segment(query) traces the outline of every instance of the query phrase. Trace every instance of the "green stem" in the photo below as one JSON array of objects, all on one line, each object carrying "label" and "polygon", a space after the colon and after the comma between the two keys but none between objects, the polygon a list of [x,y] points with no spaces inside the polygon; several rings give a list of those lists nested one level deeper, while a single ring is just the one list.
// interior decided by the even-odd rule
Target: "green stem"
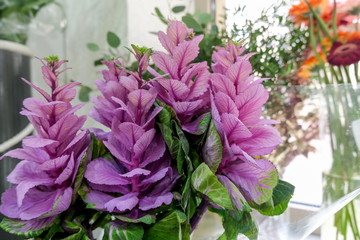
[{"label": "green stem", "polygon": [[351,213],[353,217],[354,226],[355,232],[354,230],[354,235],[356,238],[356,239],[360,238],[359,229],[357,221],[356,216],[354,205],[354,201],[353,201],[350,203]]},{"label": "green stem", "polygon": [[333,3],[334,9],[333,7],[332,20],[332,28],[334,37],[333,41],[337,41],[337,36],[338,38],[337,31],[337,23],[336,19],[337,15],[336,13],[337,9],[337,5],[336,0],[334,0]]},{"label": "green stem", "polygon": [[359,83],[360,81],[358,73],[358,63],[355,63],[354,66],[354,72],[357,83]]},{"label": "green stem", "polygon": [[[317,51],[317,46],[316,41],[314,37],[314,26],[313,19],[314,18],[310,17],[310,31],[309,36],[311,45],[313,50],[316,57],[319,62],[319,64],[322,69],[324,73],[325,84],[329,84],[330,83],[327,75],[326,69],[324,63],[321,58],[321,57]],[[321,80],[321,78],[318,79]]]},{"label": "green stem", "polygon": [[350,83],[351,84],[352,83],[348,68],[345,66],[344,65],[344,70],[349,84]]},{"label": "green stem", "polygon": [[333,37],[332,37],[328,28],[326,25],[326,24],[319,15],[312,7],[309,3],[308,0],[305,0],[305,1],[309,8],[311,12],[319,23],[322,29],[329,38],[331,41],[332,42],[334,41]]}]

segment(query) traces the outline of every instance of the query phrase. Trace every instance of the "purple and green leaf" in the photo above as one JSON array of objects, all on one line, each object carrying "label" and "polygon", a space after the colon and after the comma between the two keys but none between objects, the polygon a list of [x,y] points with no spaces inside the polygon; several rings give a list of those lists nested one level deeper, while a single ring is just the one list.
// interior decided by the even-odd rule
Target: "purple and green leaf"
[{"label": "purple and green leaf", "polygon": [[223,148],[220,136],[217,131],[214,123],[211,119],[209,126],[205,142],[202,149],[203,157],[204,162],[205,162],[213,173],[215,173],[222,160],[222,154]]},{"label": "purple and green leaf", "polygon": [[194,189],[208,197],[212,203],[214,203],[221,207],[225,209],[233,210],[232,202],[227,189],[222,185],[216,176],[205,163],[201,163],[193,173],[191,177],[191,182]]},{"label": "purple and green leaf", "polygon": [[40,219],[35,219],[26,221],[14,219],[10,219],[5,217],[0,224],[0,227],[6,231],[12,234],[25,238],[31,238],[36,237],[40,235],[54,224],[58,224],[57,219],[56,217],[51,217]]}]

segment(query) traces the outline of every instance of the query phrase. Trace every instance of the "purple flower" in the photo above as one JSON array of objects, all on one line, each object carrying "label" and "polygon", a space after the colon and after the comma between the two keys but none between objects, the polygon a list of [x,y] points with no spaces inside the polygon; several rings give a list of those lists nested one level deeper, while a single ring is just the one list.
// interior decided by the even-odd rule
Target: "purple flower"
[{"label": "purple flower", "polygon": [[[9,175],[7,180],[15,185],[2,194],[2,204],[0,208],[1,213],[12,219],[29,220],[32,226],[47,224],[60,213],[68,209],[75,193],[73,185],[81,159],[89,143],[89,136],[87,131],[83,131],[78,134],[86,119],[85,116],[78,117],[73,113],[81,107],[81,105],[73,107],[70,102],[75,97],[76,91],[73,87],[80,83],[71,83],[58,86],[58,75],[65,70],[57,71],[65,61],[59,61],[57,57],[52,57],[42,60],[42,71],[45,82],[51,89],[50,94],[24,79],[23,80],[44,96],[45,100],[30,98],[24,100],[24,107],[20,114],[27,116],[38,134],[23,139],[22,144],[23,148],[13,150],[8,152],[3,157],[8,156],[22,160]],[[24,230],[28,229],[28,224]],[[36,230],[35,226],[32,230]]]},{"label": "purple flower", "polygon": [[[91,116],[110,127],[111,132],[96,131],[97,136],[101,138],[112,155],[106,158],[102,157],[92,160],[88,165],[85,176],[91,189],[89,189],[85,201],[99,210],[118,213],[126,213],[129,217],[137,218],[145,211],[156,208],[164,204],[169,205],[172,201],[173,196],[170,191],[174,182],[173,170],[170,165],[170,157],[166,150],[165,144],[161,134],[154,129],[155,116],[160,112],[162,108],[153,106],[156,96],[155,89],[145,90],[138,74],[127,71],[131,75],[115,75],[112,70],[103,71],[105,82],[96,81],[103,96],[93,100],[96,107]],[[110,61],[107,65],[112,67],[114,62]]]},{"label": "purple flower", "polygon": [[212,75],[212,92],[211,97],[212,115],[216,128],[220,134],[223,146],[223,158],[217,171],[217,174],[224,175],[228,178],[237,186],[248,202],[257,204],[261,204],[267,201],[272,195],[272,189],[276,186],[278,177],[276,169],[271,162],[263,159],[255,159],[251,156],[266,155],[273,151],[281,141],[279,133],[272,125],[273,121],[261,119],[261,114],[262,108],[268,97],[268,93],[261,83],[262,79],[254,81],[254,75],[251,75],[252,69],[250,62],[248,60],[251,54],[240,56],[245,50],[240,46],[231,42],[224,48],[219,48],[214,53],[212,58],[214,62],[212,66],[214,72]]},{"label": "purple flower", "polygon": [[202,110],[209,104],[208,90],[210,75],[206,62],[196,63],[191,63],[197,56],[199,52],[199,44],[204,36],[195,36],[191,30],[187,29],[184,23],[177,21],[170,21],[167,33],[160,31],[158,35],[160,42],[170,55],[156,51],[152,57],[152,59],[157,67],[167,75],[161,75],[152,70],[151,73],[156,76],[156,80],[152,81],[153,86],[157,89],[159,99],[166,103],[174,109],[183,125],[187,123]]}]

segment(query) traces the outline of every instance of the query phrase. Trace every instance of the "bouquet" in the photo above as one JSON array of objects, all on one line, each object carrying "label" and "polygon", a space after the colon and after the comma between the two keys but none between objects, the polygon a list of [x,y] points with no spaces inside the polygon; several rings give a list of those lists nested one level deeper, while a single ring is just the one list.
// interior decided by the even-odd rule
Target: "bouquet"
[{"label": "bouquet", "polygon": [[[356,140],[357,131],[354,124],[360,119],[359,102],[358,97],[359,93],[358,86],[359,82],[360,40],[359,24],[360,10],[360,1],[354,0],[349,0],[341,2],[321,0],[302,0],[298,5],[293,5],[289,13],[295,23],[305,25],[309,34],[310,45],[308,53],[297,75],[304,79],[310,79],[318,85],[324,101],[324,106],[327,110],[328,132],[332,154],[331,168],[324,172],[324,204],[330,204],[359,187],[358,179],[360,172],[360,157]],[[335,215],[333,224],[336,228],[336,235],[334,232],[334,239],[360,239],[359,226],[359,216],[355,210],[355,203],[351,202]]]},{"label": "bouquet", "polygon": [[[167,53],[134,46],[132,51],[138,63],[138,71],[130,71],[117,58],[102,62],[108,69],[102,70],[103,80],[97,80],[96,84],[102,95],[91,100],[95,106],[88,114],[106,127],[107,131],[94,128],[88,129],[82,128],[87,116],[74,115],[81,105],[72,106],[71,101],[75,98],[77,81],[60,86],[58,80],[63,62],[53,56],[41,60],[44,80],[50,88],[48,92],[23,79],[28,84],[39,92],[44,99],[29,98],[24,100],[24,107],[21,113],[27,117],[37,131],[36,135],[23,138],[22,148],[9,151],[4,155],[22,160],[7,178],[14,186],[2,194],[0,212],[6,216],[0,225],[6,231],[26,238],[45,239],[94,239],[94,229],[104,229],[103,239],[188,239],[207,210],[217,213],[223,220],[224,233],[218,239],[236,239],[240,233],[252,239],[257,239],[257,230],[249,212],[256,210],[265,215],[278,215],[285,211],[294,190],[292,185],[279,179],[276,168],[271,162],[260,157],[272,152],[281,141],[280,135],[274,126],[277,122],[261,118],[262,108],[269,96],[262,83],[264,79],[255,80],[249,59],[253,54],[243,54],[244,49],[240,44],[230,41],[223,47],[217,46],[212,56],[212,63],[194,61],[198,54],[202,35],[197,36],[180,21],[169,21],[167,32],[159,32],[158,37]],[[146,71],[153,76],[147,80],[142,79]],[[156,67],[149,67],[150,59]]]}]

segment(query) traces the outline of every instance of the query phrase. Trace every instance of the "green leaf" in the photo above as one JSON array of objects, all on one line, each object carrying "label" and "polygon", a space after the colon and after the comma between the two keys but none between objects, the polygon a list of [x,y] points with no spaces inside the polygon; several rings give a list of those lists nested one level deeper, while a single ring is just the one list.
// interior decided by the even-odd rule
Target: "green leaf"
[{"label": "green leaf", "polygon": [[151,224],[155,223],[156,219],[157,218],[153,215],[146,215],[142,217],[137,219],[133,219],[125,217],[120,215],[117,215],[114,217],[122,221],[132,223],[140,223]]},{"label": "green leaf", "polygon": [[207,13],[200,13],[200,15],[198,17],[199,23],[205,25],[206,25],[213,21],[211,14]]},{"label": "green leaf", "polygon": [[181,5],[180,6],[176,6],[172,8],[172,11],[175,13],[179,13],[185,10],[185,6]]},{"label": "green leaf", "polygon": [[52,219],[48,218],[32,220],[25,221],[21,220],[11,219],[4,217],[0,223],[0,227],[7,232],[19,236],[23,238],[32,238],[36,237],[40,235],[46,230],[50,228],[54,223],[58,223],[58,219],[56,218]]},{"label": "green leaf", "polygon": [[87,164],[91,159],[93,148],[94,141],[91,141],[89,145],[88,144],[88,148],[85,152],[81,159],[77,174],[76,175],[74,183],[74,189],[72,199],[72,204],[75,203],[76,199],[78,195],[78,190],[80,189],[84,176]]},{"label": "green leaf", "polygon": [[99,157],[102,157],[106,152],[107,151],[105,145],[104,146],[103,142],[99,141],[93,133],[91,133],[92,149],[92,154],[91,159],[95,159]]},{"label": "green leaf", "polygon": [[90,87],[82,85],[80,85],[79,98],[80,101],[84,102],[88,102],[90,99],[89,95],[92,91],[92,89]]},{"label": "green leaf", "polygon": [[104,229],[104,233],[103,240],[139,240],[143,239],[144,230],[142,226],[141,225],[133,224],[128,224],[120,226],[113,222],[109,222],[111,223],[106,224]]},{"label": "green leaf", "polygon": [[102,61],[106,60],[103,58],[101,58],[94,61],[94,66],[98,66],[103,65]]},{"label": "green leaf", "polygon": [[99,46],[95,43],[88,43],[87,46],[88,49],[92,51],[96,51],[100,50]]},{"label": "green leaf", "polygon": [[167,25],[168,25],[168,22],[159,9],[159,8],[156,7],[155,10],[156,15],[157,15],[162,22]]},{"label": "green leaf", "polygon": [[203,33],[204,31],[204,30],[200,24],[189,14],[186,15],[182,17],[182,21],[185,23],[188,28],[192,28],[195,32],[199,33]]},{"label": "green leaf", "polygon": [[207,164],[211,171],[215,173],[222,160],[222,155],[223,147],[222,145],[220,136],[217,131],[214,123],[211,119],[205,142],[202,150],[204,162]]},{"label": "green leaf", "polygon": [[108,32],[107,33],[107,42],[111,47],[116,48],[120,45],[121,42],[119,37],[114,33],[110,31]]},{"label": "green leaf", "polygon": [[257,235],[258,233],[256,225],[251,216],[249,212],[242,212],[241,214],[237,214],[232,211],[221,210],[221,209],[210,208],[209,210],[215,212],[222,217],[223,221],[223,226],[225,231],[224,234],[218,239],[237,239],[237,237],[240,233],[245,235],[246,236],[251,240],[253,240],[257,239]]},{"label": "green leaf", "polygon": [[272,197],[268,202],[263,204],[259,206],[258,210],[261,214],[269,216],[279,215],[283,213],[287,208],[289,202],[294,192],[294,186],[289,183],[285,181],[279,180],[278,184],[276,186],[273,191]]},{"label": "green leaf", "polygon": [[184,133],[178,125],[173,119],[171,122],[173,127],[174,125],[178,136],[181,143],[182,149],[183,149],[185,154],[188,155],[189,153],[190,148],[187,138],[186,138]]},{"label": "green leaf", "polygon": [[201,201],[201,199],[196,196],[195,191],[194,193],[191,187],[191,177],[188,177],[185,184],[181,197],[181,206],[185,213],[187,217],[188,223],[190,220],[195,212],[197,207],[200,205]]},{"label": "green leaf", "polygon": [[219,181],[216,176],[205,163],[201,163],[196,169],[193,173],[191,179],[192,186],[199,192],[205,195],[214,203],[226,209],[233,210],[232,203],[228,191]]},{"label": "green leaf", "polygon": [[185,232],[184,231],[182,225],[186,220],[186,215],[182,212],[178,210],[175,210],[169,214],[145,231],[144,236],[144,240],[179,240],[183,239],[184,235],[189,234]]}]

